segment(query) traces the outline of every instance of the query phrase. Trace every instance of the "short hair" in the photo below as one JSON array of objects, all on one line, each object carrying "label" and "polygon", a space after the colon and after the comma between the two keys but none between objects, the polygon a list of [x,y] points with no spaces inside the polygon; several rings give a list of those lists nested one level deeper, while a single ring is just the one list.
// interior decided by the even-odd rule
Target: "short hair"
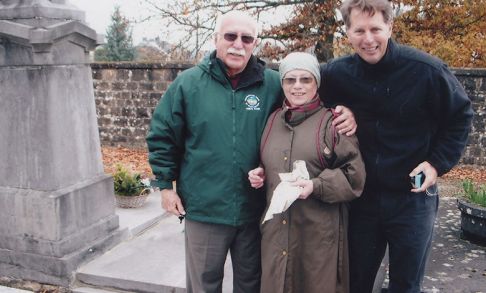
[{"label": "short hair", "polygon": [[376,12],[381,12],[383,16],[385,23],[388,23],[393,20],[393,9],[391,4],[391,0],[344,0],[340,8],[340,12],[347,28],[349,28],[351,24],[350,21],[350,15],[353,8],[356,8],[363,12],[368,12],[372,17]]},{"label": "short hair", "polygon": [[249,22],[254,32],[254,37],[257,38],[258,36],[259,30],[259,26],[257,21],[254,17],[247,13],[243,11],[237,10],[233,10],[218,16],[216,20],[215,30],[214,31],[215,33],[219,33],[225,20],[230,18],[233,19],[239,19]]}]

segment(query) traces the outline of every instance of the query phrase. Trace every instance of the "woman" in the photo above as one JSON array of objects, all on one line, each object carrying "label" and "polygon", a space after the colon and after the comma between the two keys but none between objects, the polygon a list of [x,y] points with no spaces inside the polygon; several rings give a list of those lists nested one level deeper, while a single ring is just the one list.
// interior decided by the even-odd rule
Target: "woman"
[{"label": "woman", "polygon": [[332,126],[333,110],[324,108],[317,93],[320,82],[319,65],[315,57],[309,54],[297,52],[289,54],[281,63],[279,70],[285,98],[284,105],[270,116],[263,134],[261,144],[261,154],[262,166],[249,171],[250,184],[255,188],[261,188],[265,183],[267,190],[267,210],[275,188],[280,183],[279,174],[290,172],[295,160],[304,160],[311,180],[298,180],[292,184],[302,187],[299,198],[285,211],[262,224],[262,272],[261,293],[299,293],[348,292],[347,223],[348,216],[346,202],[358,197],[361,193],[365,179],[364,165],[358,147],[357,138],[338,135]]}]

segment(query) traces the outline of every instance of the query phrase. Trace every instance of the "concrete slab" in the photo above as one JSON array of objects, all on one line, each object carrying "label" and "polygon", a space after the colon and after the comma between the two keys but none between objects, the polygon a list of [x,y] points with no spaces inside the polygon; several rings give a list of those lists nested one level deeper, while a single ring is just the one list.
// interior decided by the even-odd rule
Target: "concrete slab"
[{"label": "concrete slab", "polygon": [[[113,291],[100,289],[88,287],[79,287],[72,290],[72,293],[113,293],[118,291]],[[1,290],[0,292],[1,293]]]},{"label": "concrete slab", "polygon": [[[78,271],[76,277],[79,282],[103,289],[112,288],[129,291],[154,293],[169,292],[181,293],[185,292],[185,266],[183,226],[176,217],[164,214],[159,223],[135,237],[121,244],[97,259],[81,267]],[[223,292],[228,293],[232,291],[232,276],[231,263],[228,259],[225,269],[225,278],[223,284]]]},{"label": "concrete slab", "polygon": [[119,223],[120,229],[128,228],[129,232],[129,238],[133,237],[141,233],[145,230],[155,225],[159,222],[163,215],[165,211],[161,208],[160,193],[156,192],[149,195],[146,202],[142,207],[133,209],[128,208],[116,208],[116,213],[119,217]]},{"label": "concrete slab", "polygon": [[0,293],[30,293],[30,291],[26,291],[24,290],[18,289],[2,286],[0,286]]}]

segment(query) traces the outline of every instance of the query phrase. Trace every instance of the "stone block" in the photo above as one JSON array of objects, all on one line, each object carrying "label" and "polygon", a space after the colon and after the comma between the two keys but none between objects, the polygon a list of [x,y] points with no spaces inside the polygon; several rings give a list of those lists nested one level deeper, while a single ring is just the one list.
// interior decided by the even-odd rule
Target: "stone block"
[{"label": "stone block", "polygon": [[[95,47],[99,41],[96,32],[79,21],[67,20],[55,23],[49,26],[39,29],[35,26],[28,25],[8,20],[0,20],[0,35],[2,35],[2,44],[3,50],[0,50],[4,55],[0,57],[0,65],[12,66],[31,65],[62,64],[84,64],[88,62],[88,50]],[[1,14],[4,9],[0,9]]]},{"label": "stone block", "polygon": [[140,82],[139,85],[140,90],[145,91],[153,91],[154,89],[154,84],[151,82]]},{"label": "stone block", "polygon": [[5,275],[48,283],[67,285],[72,278],[72,273],[77,266],[96,254],[121,241],[127,231],[118,231],[118,216],[114,214],[115,209],[112,178],[106,175],[96,177],[59,190],[49,192],[26,189],[0,187],[0,193],[2,197],[0,211],[3,220],[0,229],[0,272]]},{"label": "stone block", "polygon": [[111,87],[113,91],[121,91],[125,89],[126,85],[124,82],[115,81],[117,82],[113,82]]},{"label": "stone block", "polygon": [[168,86],[167,82],[157,82],[155,85],[155,90],[162,92],[165,92],[167,90]]},{"label": "stone block", "polygon": [[152,81],[158,82],[163,81],[165,80],[165,76],[166,78],[164,71],[165,73],[166,69],[151,69],[153,70],[149,71],[149,80]]},{"label": "stone block", "polygon": [[128,82],[126,86],[126,89],[132,91],[134,91],[138,89],[138,83],[136,82]]},{"label": "stone block", "polygon": [[85,243],[85,246],[80,250],[61,258],[20,252],[0,248],[0,273],[4,276],[10,277],[18,279],[30,280],[45,284],[52,284],[67,287],[71,285],[74,280],[74,272],[80,265],[88,262],[127,238],[128,232],[125,228],[125,230],[117,230],[110,234],[91,243]]},{"label": "stone block", "polygon": [[2,1],[7,3],[5,4],[0,4],[0,19],[37,19],[41,18],[62,19],[72,19],[81,21],[85,21],[85,13],[73,6],[68,4],[64,1],[59,0],[55,1],[49,0],[34,1],[30,0],[31,1],[20,1],[23,3],[18,3],[19,1]]},{"label": "stone block", "polygon": [[131,73],[132,72],[127,69],[120,69],[116,71],[116,79],[119,81],[125,81],[129,80]]},{"label": "stone block", "polygon": [[11,126],[0,128],[0,136],[4,139],[0,140],[0,159],[7,168],[0,168],[0,186],[17,187],[40,190],[56,190],[79,181],[90,179],[95,174],[103,174],[92,85],[91,73],[88,65],[78,65],[76,66],[32,66],[19,68],[9,67],[0,67],[0,78],[2,86],[0,93],[1,107],[0,124]]},{"label": "stone block", "polygon": [[118,70],[114,69],[102,69],[104,70],[99,69],[99,70],[101,73],[102,78],[100,78],[104,81],[112,81],[116,79],[117,74]]},{"label": "stone block", "polygon": [[110,90],[110,83],[109,83],[105,81],[101,81],[99,82],[95,81],[94,84],[94,89],[100,91],[105,91]]},{"label": "stone block", "polygon": [[132,72],[131,80],[134,81],[142,81],[146,80],[146,70],[142,69],[133,69]]}]

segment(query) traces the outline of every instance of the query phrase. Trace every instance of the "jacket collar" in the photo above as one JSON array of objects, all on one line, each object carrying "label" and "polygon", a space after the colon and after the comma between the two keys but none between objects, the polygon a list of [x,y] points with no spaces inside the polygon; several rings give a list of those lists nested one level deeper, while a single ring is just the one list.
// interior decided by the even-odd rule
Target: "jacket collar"
[{"label": "jacket collar", "polygon": [[292,126],[295,126],[301,123],[309,117],[324,107],[317,93],[314,98],[310,101],[304,105],[300,106],[293,107],[288,104],[286,98],[283,105],[283,117],[288,124]]},{"label": "jacket collar", "polygon": [[383,57],[378,63],[374,64],[370,64],[363,60],[359,55],[355,53],[354,57],[357,62],[362,65],[365,71],[374,72],[384,72],[394,68],[398,59],[396,58],[399,54],[399,45],[390,38],[388,41],[386,53]]}]

